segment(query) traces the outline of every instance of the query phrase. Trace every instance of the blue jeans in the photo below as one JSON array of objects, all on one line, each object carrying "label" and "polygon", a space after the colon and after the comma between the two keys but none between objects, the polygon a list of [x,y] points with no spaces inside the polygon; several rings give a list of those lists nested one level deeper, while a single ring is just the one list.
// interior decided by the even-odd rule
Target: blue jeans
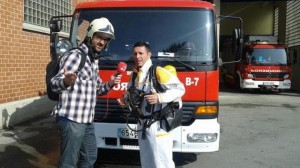
[{"label": "blue jeans", "polygon": [[57,120],[60,131],[61,139],[60,151],[59,168],[76,168],[78,163],[81,168],[92,168],[97,159],[97,151],[98,151],[96,143],[94,127],[93,123],[89,124],[83,124],[70,121],[70,120],[58,118]]}]

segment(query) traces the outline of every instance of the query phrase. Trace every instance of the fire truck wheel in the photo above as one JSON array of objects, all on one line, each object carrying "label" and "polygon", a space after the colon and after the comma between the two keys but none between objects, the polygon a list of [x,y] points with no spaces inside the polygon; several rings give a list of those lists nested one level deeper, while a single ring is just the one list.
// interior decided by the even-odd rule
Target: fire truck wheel
[{"label": "fire truck wheel", "polygon": [[235,79],[236,79],[235,82],[234,86],[236,89],[240,91],[241,90],[240,83],[240,79],[238,75]]}]

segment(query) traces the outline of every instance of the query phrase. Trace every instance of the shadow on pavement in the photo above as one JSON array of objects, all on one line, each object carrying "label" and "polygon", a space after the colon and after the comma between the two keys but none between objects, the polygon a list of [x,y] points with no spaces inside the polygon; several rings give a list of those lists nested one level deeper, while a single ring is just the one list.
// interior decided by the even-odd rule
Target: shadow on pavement
[{"label": "shadow on pavement", "polygon": [[[3,152],[0,152],[0,162],[1,168],[10,168],[14,167],[27,168],[38,168],[38,167],[31,164],[30,162],[33,161],[37,162],[37,158],[32,155],[25,152],[18,147],[9,145],[5,147]],[[17,163],[17,165],[15,164],[13,163]]]},{"label": "shadow on pavement", "polygon": [[173,155],[173,159],[177,168],[181,167],[185,167],[184,166],[197,161],[197,154],[191,153],[174,153]]},{"label": "shadow on pavement", "polygon": [[105,164],[113,165],[136,166],[140,166],[140,164],[139,151],[121,150],[113,150],[99,149],[98,152],[98,157],[95,167],[100,167]]},{"label": "shadow on pavement", "polygon": [[56,167],[57,162],[59,155],[59,137],[58,130],[55,123],[54,118],[50,116],[42,116],[29,121],[22,123],[1,131],[1,138],[6,140],[4,143],[3,140],[0,144],[0,162],[1,168],[33,168],[37,167],[42,168],[51,168]]},{"label": "shadow on pavement", "polygon": [[[103,165],[123,165],[128,167],[132,166],[136,167],[140,167],[140,164],[139,151],[134,151],[124,150],[126,151],[118,150],[99,150],[98,153],[98,159],[96,163],[95,168],[106,167]],[[173,153],[173,159],[177,168],[184,167],[184,166],[197,161],[197,155],[193,153]]]},{"label": "shadow on pavement", "polygon": [[[0,168],[55,168],[59,157],[59,132],[54,117],[48,115],[31,120],[4,130],[0,130]],[[95,168],[104,167],[115,167],[119,166],[132,167],[140,167],[139,151],[102,150],[99,150],[98,155],[98,159],[95,165]],[[197,156],[194,154],[186,154],[174,153],[174,161],[177,167],[182,167],[193,162],[197,161]]]}]

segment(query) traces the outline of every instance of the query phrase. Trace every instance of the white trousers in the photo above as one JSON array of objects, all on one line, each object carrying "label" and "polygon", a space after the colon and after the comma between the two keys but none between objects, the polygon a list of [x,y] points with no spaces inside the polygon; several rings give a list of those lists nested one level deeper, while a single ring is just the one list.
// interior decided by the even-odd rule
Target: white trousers
[{"label": "white trousers", "polygon": [[[160,128],[160,122],[155,122],[146,130],[144,139],[142,139],[142,132],[138,132],[138,139],[140,150],[140,156],[141,164],[142,168],[175,168],[175,165],[173,159],[173,154],[172,150],[173,144],[173,139],[172,134],[171,132],[167,132]],[[139,127],[141,128],[140,124]]]}]

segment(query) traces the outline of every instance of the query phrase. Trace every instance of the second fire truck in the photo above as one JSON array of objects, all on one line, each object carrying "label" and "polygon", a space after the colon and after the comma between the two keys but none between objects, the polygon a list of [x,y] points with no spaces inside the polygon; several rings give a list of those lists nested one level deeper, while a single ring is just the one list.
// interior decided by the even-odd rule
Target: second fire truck
[{"label": "second fire truck", "polygon": [[[232,64],[226,64],[222,66],[222,77],[225,83],[234,85],[240,89],[257,90],[269,90],[277,92],[281,90],[286,90],[291,88],[291,68],[289,64],[287,53],[287,46],[280,44],[275,36],[249,36],[246,41],[243,45],[243,53],[240,61],[236,63]],[[234,53],[231,47],[232,46],[231,42],[224,44],[222,55],[223,60],[231,59],[237,59],[238,55],[232,54]]]}]

